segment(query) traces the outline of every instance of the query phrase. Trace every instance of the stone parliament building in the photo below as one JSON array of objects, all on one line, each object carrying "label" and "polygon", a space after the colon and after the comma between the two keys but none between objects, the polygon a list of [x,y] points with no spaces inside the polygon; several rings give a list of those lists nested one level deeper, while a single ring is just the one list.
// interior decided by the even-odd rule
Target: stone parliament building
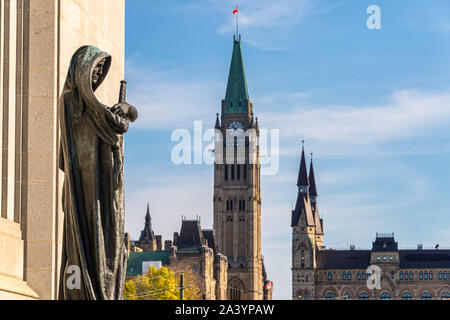
[{"label": "stone parliament building", "polygon": [[[153,234],[149,207],[147,211],[145,225],[138,241],[131,241],[127,234],[125,242],[129,243],[130,253],[127,274],[129,278],[145,271],[142,266],[152,261],[156,261],[173,266],[182,264],[192,266],[202,277],[202,290],[206,299],[255,300],[270,300],[272,296],[271,282],[267,278],[261,251],[261,209],[259,148],[250,149],[250,141],[237,133],[252,129],[256,139],[259,135],[258,119],[253,117],[253,106],[249,98],[244,68],[241,46],[241,38],[234,37],[232,57],[225,98],[222,102],[222,115],[217,114],[215,129],[221,132],[223,139],[216,140],[214,174],[214,225],[212,230],[202,230],[198,220],[182,220],[181,233],[175,232],[173,240],[165,241],[163,246],[161,236]],[[240,162],[238,152],[232,152],[234,159],[226,159],[228,151],[223,153],[223,162],[217,160],[222,154],[217,151],[220,147],[227,150],[227,146],[236,151],[239,144],[245,145],[243,158]],[[231,136],[227,136],[227,131],[235,132]]]},{"label": "stone parliament building", "polygon": [[[322,220],[319,215],[317,198],[318,196],[312,159],[308,176],[304,150],[302,150],[300,166],[297,184],[298,188],[298,196],[291,222],[292,232],[292,300],[440,300],[450,300],[450,250],[442,250],[437,248],[430,250],[425,250],[420,244],[416,250],[400,250],[393,234],[377,234],[371,250],[357,250],[350,245],[350,250],[339,250],[327,249],[323,244],[324,229]],[[373,265],[379,267],[381,271],[381,282],[379,288],[369,289],[367,283],[371,272],[367,269]]]}]

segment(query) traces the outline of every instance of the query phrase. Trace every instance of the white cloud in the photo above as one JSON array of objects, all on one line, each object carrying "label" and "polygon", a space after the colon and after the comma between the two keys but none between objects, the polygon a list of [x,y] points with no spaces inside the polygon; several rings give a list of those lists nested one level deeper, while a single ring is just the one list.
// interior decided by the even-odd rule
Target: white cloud
[{"label": "white cloud", "polygon": [[[245,35],[243,40],[250,44],[265,50],[283,50],[290,46],[293,38],[299,31],[302,22],[309,16],[326,13],[341,5],[341,1],[332,4],[317,0],[280,0],[276,1],[268,0],[242,0],[238,2],[239,10],[239,33]],[[232,13],[237,1],[232,0],[205,0],[195,3],[188,4],[182,6],[184,10],[189,9],[197,13],[202,12],[209,15],[217,15],[218,26],[216,31],[220,34],[231,34],[235,32],[236,28],[236,18]]]},{"label": "white cloud", "polygon": [[[133,97],[133,103],[138,107],[139,117],[133,126],[140,129],[151,130],[173,130],[177,128],[182,128],[191,129],[195,120],[202,120],[207,119],[214,125],[215,113],[220,110],[220,98],[223,94],[223,84],[213,83],[199,80],[187,79],[182,72],[170,71],[161,72],[155,69],[149,68],[143,68],[136,65],[135,58],[132,57],[127,60],[127,73],[129,76],[128,96]],[[141,76],[145,73],[145,77]]]},{"label": "white cloud", "polygon": [[[439,92],[433,93],[411,90],[393,92],[388,104],[377,106],[323,106],[318,108],[310,105],[294,103],[290,106],[292,110],[268,111],[261,112],[261,117],[265,126],[272,128],[280,128],[281,136],[287,138],[291,137],[302,138],[324,143],[344,143],[348,145],[367,145],[380,143],[417,136],[422,136],[436,127],[450,124],[450,92]],[[269,107],[263,105],[264,110],[269,110]]]}]

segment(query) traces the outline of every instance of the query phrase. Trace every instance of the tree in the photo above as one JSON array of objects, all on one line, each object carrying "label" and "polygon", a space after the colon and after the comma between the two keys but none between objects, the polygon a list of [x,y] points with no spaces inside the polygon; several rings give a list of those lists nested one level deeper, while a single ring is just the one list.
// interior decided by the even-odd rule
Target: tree
[{"label": "tree", "polygon": [[[130,280],[126,281],[124,291],[124,300],[180,300],[180,292],[179,283],[181,271],[168,267],[161,267],[159,270],[153,266],[150,266],[146,275],[140,275]],[[201,292],[199,288],[200,281],[196,276],[192,275],[191,270],[184,271],[184,300],[197,300],[201,299]]]}]

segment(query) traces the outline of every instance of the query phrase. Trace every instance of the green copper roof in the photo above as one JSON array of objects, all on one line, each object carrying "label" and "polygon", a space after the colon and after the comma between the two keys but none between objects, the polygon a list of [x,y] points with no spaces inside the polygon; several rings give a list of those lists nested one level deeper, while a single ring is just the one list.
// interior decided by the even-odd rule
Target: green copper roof
[{"label": "green copper roof", "polygon": [[234,39],[234,44],[232,58],[228,80],[227,88],[225,97],[226,107],[224,113],[248,113],[247,102],[249,98],[245,74],[243,61],[241,49],[241,42],[239,36],[239,40]]},{"label": "green copper roof", "polygon": [[136,276],[142,274],[142,263],[150,261],[161,261],[163,265],[169,265],[169,257],[170,251],[157,251],[153,252],[130,252],[127,263],[127,271],[126,276]]}]

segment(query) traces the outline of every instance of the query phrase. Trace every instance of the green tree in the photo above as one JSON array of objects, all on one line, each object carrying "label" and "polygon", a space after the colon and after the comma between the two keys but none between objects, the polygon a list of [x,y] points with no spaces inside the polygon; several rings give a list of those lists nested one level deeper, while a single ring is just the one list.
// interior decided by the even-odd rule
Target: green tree
[{"label": "green tree", "polygon": [[[153,266],[151,266],[145,275],[140,275],[130,280],[126,281],[124,291],[124,300],[180,300],[180,295],[179,282],[181,270],[173,270],[168,267],[161,267],[159,270]],[[199,282],[197,278],[191,274],[190,269],[185,273],[184,280],[184,287],[185,285],[184,296],[184,300],[197,300],[201,298],[201,292],[199,288]]]}]

